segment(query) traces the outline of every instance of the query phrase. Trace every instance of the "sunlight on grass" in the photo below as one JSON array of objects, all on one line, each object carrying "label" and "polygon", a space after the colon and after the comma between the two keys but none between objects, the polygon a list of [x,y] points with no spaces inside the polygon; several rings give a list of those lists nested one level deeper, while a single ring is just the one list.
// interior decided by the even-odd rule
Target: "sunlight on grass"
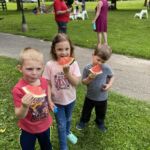
[{"label": "sunlight on grass", "polygon": [[144,5],[144,1],[140,0],[135,0],[137,1],[118,1],[117,3],[117,7],[118,9],[129,10],[133,10],[136,9],[134,10],[145,8]]}]

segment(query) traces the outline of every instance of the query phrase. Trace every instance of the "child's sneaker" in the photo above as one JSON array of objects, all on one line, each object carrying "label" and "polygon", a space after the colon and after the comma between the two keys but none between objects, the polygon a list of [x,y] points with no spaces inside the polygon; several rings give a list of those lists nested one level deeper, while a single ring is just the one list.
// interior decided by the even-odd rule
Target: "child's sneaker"
[{"label": "child's sneaker", "polygon": [[107,129],[103,123],[98,125],[97,123],[98,128],[103,132],[106,132],[107,130]]},{"label": "child's sneaker", "polygon": [[73,144],[76,144],[78,139],[77,138],[73,133],[69,133],[71,134],[67,135],[67,139]]},{"label": "child's sneaker", "polygon": [[81,122],[80,122],[76,125],[76,129],[81,130],[84,128],[85,128],[85,123]]}]

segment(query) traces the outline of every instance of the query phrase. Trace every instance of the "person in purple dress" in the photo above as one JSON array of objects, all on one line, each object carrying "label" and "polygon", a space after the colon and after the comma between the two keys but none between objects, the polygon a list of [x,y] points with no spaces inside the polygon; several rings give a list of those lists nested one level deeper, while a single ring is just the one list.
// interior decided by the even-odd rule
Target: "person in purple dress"
[{"label": "person in purple dress", "polygon": [[108,45],[107,38],[107,18],[108,8],[108,4],[107,0],[99,0],[97,5],[96,7],[96,11],[94,19],[93,19],[92,23],[95,24],[96,27],[94,31],[97,32],[98,41],[98,45],[96,46],[100,47],[102,43],[102,38],[103,36],[103,43],[104,41],[103,45],[104,44]]}]

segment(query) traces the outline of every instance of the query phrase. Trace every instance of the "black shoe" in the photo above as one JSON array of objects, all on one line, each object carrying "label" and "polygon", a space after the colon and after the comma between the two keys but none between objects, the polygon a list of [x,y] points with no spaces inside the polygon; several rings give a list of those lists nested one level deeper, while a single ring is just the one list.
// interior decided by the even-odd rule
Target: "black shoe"
[{"label": "black shoe", "polygon": [[104,124],[100,124],[98,125],[97,123],[98,128],[103,132],[106,132],[107,130],[107,129]]},{"label": "black shoe", "polygon": [[80,122],[76,125],[76,129],[81,130],[85,128],[85,123],[81,122]]}]

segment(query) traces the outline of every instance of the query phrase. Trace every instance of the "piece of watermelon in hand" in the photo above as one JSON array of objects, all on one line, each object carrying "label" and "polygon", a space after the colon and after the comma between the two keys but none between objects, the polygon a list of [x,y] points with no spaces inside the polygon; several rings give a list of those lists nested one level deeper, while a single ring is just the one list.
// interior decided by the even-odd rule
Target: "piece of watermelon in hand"
[{"label": "piece of watermelon in hand", "polygon": [[63,66],[66,65],[70,65],[76,60],[72,57],[60,57],[58,61],[59,64]]},{"label": "piece of watermelon in hand", "polygon": [[23,87],[22,86],[23,91],[27,94],[32,94],[34,98],[41,98],[46,96],[46,95],[45,91],[39,86],[35,86],[27,85]]},{"label": "piece of watermelon in hand", "polygon": [[102,73],[103,72],[101,67],[102,66],[98,64],[94,66],[90,69],[89,69],[92,74],[96,74],[97,75]]}]

